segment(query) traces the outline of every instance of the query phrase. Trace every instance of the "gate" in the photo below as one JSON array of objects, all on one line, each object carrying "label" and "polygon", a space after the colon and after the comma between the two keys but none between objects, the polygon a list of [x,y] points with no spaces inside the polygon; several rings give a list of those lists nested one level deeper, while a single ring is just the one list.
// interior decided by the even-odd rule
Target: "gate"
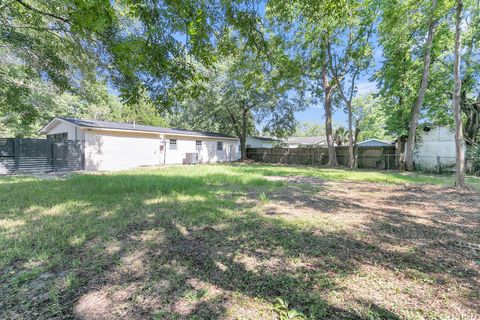
[{"label": "gate", "polygon": [[50,139],[30,139],[8,138],[2,138],[0,141],[0,174],[29,173],[42,173],[56,171],[71,171],[84,169],[84,141],[76,141],[54,142]]},{"label": "gate", "polygon": [[69,140],[64,142],[52,142],[52,164],[53,170],[58,171],[67,171],[84,170],[84,141],[75,141]]}]

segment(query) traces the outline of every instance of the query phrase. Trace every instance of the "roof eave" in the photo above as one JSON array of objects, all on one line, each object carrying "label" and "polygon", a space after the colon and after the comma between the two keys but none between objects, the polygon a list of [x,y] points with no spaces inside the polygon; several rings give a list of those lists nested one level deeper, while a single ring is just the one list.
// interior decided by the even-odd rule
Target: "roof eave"
[{"label": "roof eave", "polygon": [[212,136],[197,134],[187,134],[168,132],[155,131],[134,129],[127,129],[107,128],[91,126],[87,126],[70,121],[64,119],[60,117],[55,117],[46,125],[38,131],[38,134],[47,134],[49,129],[56,121],[60,121],[74,126],[79,128],[83,130],[111,131],[112,132],[132,132],[145,133],[159,135],[168,135],[188,137],[210,139],[238,140],[239,139],[234,137],[218,136]]},{"label": "roof eave", "polygon": [[130,132],[145,133],[158,135],[169,136],[169,135],[174,136],[180,136],[197,138],[218,139],[235,140],[239,140],[237,139],[239,138],[218,136],[218,137],[202,135],[184,134],[168,132],[152,131],[147,130],[129,129],[104,128],[98,127],[81,126],[80,128],[86,130],[100,131],[119,132]]},{"label": "roof eave", "polygon": [[81,127],[76,124],[63,119],[59,117],[54,117],[53,119],[49,121],[49,123],[36,132],[39,134],[47,134],[47,131],[50,126],[52,126],[55,121],[59,121],[67,123],[73,125],[77,127]]}]

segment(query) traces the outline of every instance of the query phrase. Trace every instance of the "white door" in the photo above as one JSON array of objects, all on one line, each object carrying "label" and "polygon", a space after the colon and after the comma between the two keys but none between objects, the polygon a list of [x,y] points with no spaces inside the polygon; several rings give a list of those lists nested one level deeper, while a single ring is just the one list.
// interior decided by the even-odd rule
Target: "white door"
[{"label": "white door", "polygon": [[166,152],[166,143],[165,141],[161,141],[159,147],[159,163],[160,165],[164,165],[165,164]]}]

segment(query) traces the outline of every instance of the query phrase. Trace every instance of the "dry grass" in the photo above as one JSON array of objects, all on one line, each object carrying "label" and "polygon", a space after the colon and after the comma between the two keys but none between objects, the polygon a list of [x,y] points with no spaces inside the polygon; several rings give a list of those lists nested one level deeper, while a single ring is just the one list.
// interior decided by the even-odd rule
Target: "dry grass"
[{"label": "dry grass", "polygon": [[[439,318],[444,317],[474,319],[480,317],[480,195],[474,191],[460,192],[453,189],[431,185],[383,185],[368,183],[322,181],[314,178],[290,177],[282,179],[288,181],[289,187],[272,194],[270,203],[264,207],[263,214],[270,216],[274,215],[301,225],[319,225],[314,232],[321,237],[326,231],[344,234],[337,242],[342,253],[332,251],[328,253],[349,262],[356,270],[341,278],[334,290],[326,292],[321,297],[330,305],[340,309],[346,305],[355,310],[361,309],[366,299],[402,318]],[[310,187],[319,186],[314,192],[305,192],[304,186]],[[321,249],[329,252],[328,247]]]},{"label": "dry grass", "polygon": [[[30,178],[10,178],[0,181],[0,248],[3,253],[0,262],[0,318],[11,319],[53,318],[110,319],[277,319],[282,309],[297,310],[304,319],[479,319],[480,313],[480,194],[473,190],[460,193],[445,186],[428,184],[388,184],[338,179],[326,180],[305,168],[307,174],[274,174],[268,166],[206,166],[135,171],[116,174],[75,176],[66,179],[42,181]],[[279,305],[275,298],[282,298],[289,306]]]}]

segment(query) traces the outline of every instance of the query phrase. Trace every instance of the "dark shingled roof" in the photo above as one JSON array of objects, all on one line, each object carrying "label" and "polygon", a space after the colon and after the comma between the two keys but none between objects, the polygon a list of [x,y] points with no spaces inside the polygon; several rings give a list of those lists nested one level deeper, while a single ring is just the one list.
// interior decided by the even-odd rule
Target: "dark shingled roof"
[{"label": "dark shingled roof", "polygon": [[58,118],[78,126],[81,127],[92,128],[115,129],[123,130],[140,131],[156,132],[166,134],[178,134],[183,135],[202,136],[207,137],[230,138],[234,138],[236,137],[229,136],[214,132],[192,131],[180,129],[158,127],[154,126],[149,126],[130,123],[125,123],[109,121],[89,120],[61,117],[56,117]]}]

